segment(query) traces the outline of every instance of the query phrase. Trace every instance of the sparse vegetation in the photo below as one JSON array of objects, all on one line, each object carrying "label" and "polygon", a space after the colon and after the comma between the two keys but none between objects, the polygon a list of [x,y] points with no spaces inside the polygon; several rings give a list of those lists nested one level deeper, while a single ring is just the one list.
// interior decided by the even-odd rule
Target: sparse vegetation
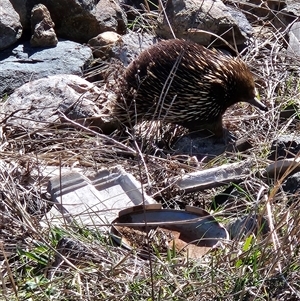
[{"label": "sparse vegetation", "polygon": [[[280,119],[281,109],[295,105],[299,109],[299,96],[300,92],[298,75],[288,70],[288,59],[299,68],[299,60],[280,56],[285,33],[275,32],[271,34],[267,44],[262,34],[257,34],[249,44],[244,54],[244,58],[255,72],[261,100],[271,109],[263,115],[254,109],[242,104],[228,110],[224,116],[225,124],[236,136],[245,138],[251,141],[253,148],[250,152],[242,153],[222,154],[206,166],[205,163],[190,164],[189,160],[171,153],[165,158],[143,153],[143,149],[136,149],[140,146],[127,138],[122,140],[116,132],[109,139],[91,132],[83,127],[74,129],[52,129],[30,132],[4,124],[1,125],[0,148],[1,172],[0,227],[0,300],[55,300],[59,301],[96,300],[156,301],[161,300],[187,301],[194,300],[300,300],[300,256],[299,252],[300,230],[300,200],[294,197],[291,204],[281,191],[281,186],[287,175],[264,180],[253,176],[268,163],[267,157],[271,142],[281,133],[292,133],[299,128],[299,111],[284,120]],[[209,209],[214,196],[225,188],[184,195],[180,195],[172,186],[168,187],[167,179],[172,175],[190,172],[200,167],[216,166],[226,162],[237,161],[250,157],[255,165],[247,181],[237,186],[238,196],[230,205],[220,206],[216,212],[216,217],[226,223],[244,213],[253,213],[268,220],[270,232],[264,235],[262,231],[236,240],[224,241],[221,247],[210,252],[199,260],[180,257],[173,248],[166,254],[156,252],[156,256],[142,260],[136,253],[113,245],[108,234],[96,227],[88,228],[75,227],[67,224],[57,226],[47,223],[43,217],[51,205],[46,192],[47,182],[40,177],[45,166],[78,166],[84,169],[98,170],[103,167],[120,164],[129,172],[133,173],[143,184],[150,184],[145,186],[146,191],[166,206],[179,208],[186,204],[201,206]],[[141,160],[137,153],[144,154],[145,160]],[[267,45],[273,45],[271,52]],[[130,153],[131,148],[138,152]]]}]

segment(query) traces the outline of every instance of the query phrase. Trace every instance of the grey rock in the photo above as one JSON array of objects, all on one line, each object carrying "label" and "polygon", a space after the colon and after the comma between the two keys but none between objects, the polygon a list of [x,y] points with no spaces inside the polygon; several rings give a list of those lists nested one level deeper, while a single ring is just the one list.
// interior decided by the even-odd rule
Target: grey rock
[{"label": "grey rock", "polygon": [[[105,31],[114,31],[120,34],[126,33],[127,21],[126,16],[117,1],[109,0],[52,0],[22,0],[26,2],[26,7],[27,11],[26,16],[28,19],[30,12],[34,5],[41,4],[45,5],[48,9],[55,24],[56,35],[65,39],[69,39],[81,43],[86,43],[90,39]],[[16,2],[19,0],[14,0],[12,1]]]},{"label": "grey rock", "polygon": [[300,149],[300,136],[298,135],[282,135],[272,142],[271,151],[271,153],[268,159],[277,161],[281,159],[290,158],[295,158],[295,156],[299,153]]},{"label": "grey rock", "polygon": [[[90,40],[89,43],[93,51],[95,57],[101,56],[101,59],[93,60],[91,65],[85,70],[84,78],[92,82],[99,82],[99,84],[103,84],[103,79],[107,80],[109,78],[114,81],[119,77],[127,66],[144,50],[158,41],[157,37],[151,34],[145,33],[141,33],[129,31],[129,32],[118,39],[119,35],[113,32],[105,32]],[[105,95],[104,99],[107,99],[107,95]],[[111,36],[108,39],[107,36]]]},{"label": "grey rock", "polygon": [[300,186],[300,172],[298,172],[288,177],[285,181],[282,186],[283,191],[286,193],[288,201],[288,204],[292,204],[297,202],[297,204],[299,204]]},{"label": "grey rock", "polygon": [[1,0],[0,15],[0,50],[8,47],[13,44],[21,37],[22,33],[22,27],[18,13],[15,11],[13,6],[12,5],[9,0]]},{"label": "grey rock", "polygon": [[58,42],[54,28],[54,23],[51,18],[50,14],[46,6],[40,4],[35,6],[32,10],[31,19],[32,34],[31,38],[30,43],[32,47],[47,47],[56,46]]},{"label": "grey rock", "polygon": [[289,54],[293,57],[296,55],[296,56],[300,56],[300,22],[295,22],[291,27],[289,31],[289,42],[287,50]]},{"label": "grey rock", "polygon": [[118,3],[118,1],[106,0],[100,0],[97,5],[95,9],[95,16],[100,25],[100,32],[109,31],[114,31],[120,34],[122,34],[126,33],[127,25],[127,20],[125,12],[122,9]]},{"label": "grey rock", "polygon": [[[280,119],[284,120],[291,119],[292,123],[291,124],[295,123],[292,121],[296,121],[300,119],[299,113],[300,111],[300,103],[298,103],[294,102],[296,103],[291,103],[284,107],[282,111],[280,111]],[[298,52],[300,49],[299,47]],[[294,46],[296,46],[295,43]],[[299,46],[300,48],[300,43]],[[300,56],[300,51],[299,54]],[[295,55],[294,53],[293,56]],[[300,39],[300,36],[299,37]],[[295,50],[296,52],[296,49]]]},{"label": "grey rock", "polygon": [[71,41],[60,41],[55,48],[32,48],[29,43],[20,44],[12,50],[5,50],[0,53],[0,96],[6,93],[10,93],[15,89],[30,81],[51,75],[60,74],[69,74],[82,75],[84,66],[89,62],[92,57],[92,52],[90,48]]},{"label": "grey rock", "polygon": [[[245,18],[243,18],[243,24],[247,24],[247,26],[243,25],[243,31],[240,27],[241,14],[232,9],[230,9],[220,0],[171,0],[167,2],[166,9],[166,14],[162,14],[158,21],[158,26],[156,31],[159,36],[165,38],[175,38],[173,37],[188,39],[203,45],[208,45],[213,42],[214,46],[218,46],[226,44],[224,40],[233,45],[240,45],[244,43],[249,34],[252,34],[251,26]],[[216,36],[221,36],[223,40],[216,38]],[[238,16],[238,21],[236,20],[236,16]]]},{"label": "grey rock", "polygon": [[55,124],[60,125],[61,121],[66,122],[64,115],[68,118],[75,121],[88,126],[91,121],[102,113],[96,104],[96,101],[100,92],[99,88],[83,79],[75,75],[60,74],[36,80],[25,84],[14,92],[3,105],[2,112],[7,118],[6,123],[15,126],[21,126],[24,128],[34,130],[41,128],[49,127],[49,125]]},{"label": "grey rock", "polygon": [[270,231],[269,223],[265,217],[262,217],[255,214],[249,214],[249,215],[239,218],[232,222],[226,227],[230,235],[230,238],[236,240],[242,239],[252,234],[259,235],[257,234],[265,235],[269,233]]},{"label": "grey rock", "polygon": [[95,37],[89,40],[88,43],[91,47],[92,48],[94,57],[100,58],[104,58],[109,57],[112,55],[112,48],[119,44],[120,44],[121,39],[121,35],[111,31],[107,31],[107,32],[102,33]]},{"label": "grey rock", "polygon": [[220,155],[226,151],[234,152],[239,147],[236,147],[239,143],[235,137],[226,129],[224,128],[224,138],[216,138],[210,131],[205,129],[186,134],[180,137],[171,147],[175,152],[177,154],[184,154],[192,156],[196,156],[199,161],[203,162],[207,162],[211,160]]},{"label": "grey rock", "polygon": [[132,61],[145,49],[154,44],[158,41],[158,38],[150,34],[146,33],[139,33],[130,31],[126,34],[122,36],[122,43],[120,43],[112,48],[112,55],[113,57],[118,59],[126,66]]},{"label": "grey rock", "polygon": [[282,9],[276,14],[276,18],[274,18],[273,25],[277,28],[283,30],[293,22],[300,17],[300,5],[299,1],[292,0],[288,1],[286,0],[286,5],[287,6]]},{"label": "grey rock", "polygon": [[288,193],[295,194],[297,191],[299,196],[300,188],[300,172],[299,172],[290,176],[283,184],[283,190],[286,192],[290,192]]},{"label": "grey rock", "polygon": [[258,21],[263,19],[265,20],[269,20],[274,19],[275,14],[277,14],[280,10],[284,8],[286,4],[286,0],[281,1],[275,0],[267,0],[263,1],[259,0],[239,0],[237,4],[240,10],[244,11],[248,19],[252,21]]},{"label": "grey rock", "polygon": [[226,144],[223,142],[225,141],[217,140],[212,135],[206,131],[195,134],[191,134],[185,135],[178,139],[172,147],[175,151],[176,154],[186,154],[192,156],[196,156],[200,162],[201,161],[207,162],[221,154],[226,151]]},{"label": "grey rock", "polygon": [[18,14],[19,15],[21,24],[22,24],[23,30],[22,36],[27,35],[25,36],[30,37],[31,28],[30,19],[31,10],[33,6],[33,4],[29,9],[28,0],[9,0],[13,6],[15,10]]},{"label": "grey rock", "polygon": [[252,35],[253,33],[253,29],[251,25],[248,21],[246,17],[242,12],[242,11],[231,7],[227,7],[228,11],[234,19],[243,37],[248,37]]}]

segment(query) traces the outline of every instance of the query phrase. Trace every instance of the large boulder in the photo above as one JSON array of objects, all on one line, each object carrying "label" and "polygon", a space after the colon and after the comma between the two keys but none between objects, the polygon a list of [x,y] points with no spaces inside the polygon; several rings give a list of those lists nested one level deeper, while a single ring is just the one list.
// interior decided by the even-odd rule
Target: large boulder
[{"label": "large boulder", "polygon": [[[228,7],[220,0],[171,0],[167,2],[165,10],[166,13],[161,15],[156,31],[159,36],[168,39],[173,37],[188,39],[203,45],[210,45],[213,41],[215,46],[225,45],[228,42],[233,45],[240,45],[244,43],[247,38],[252,34],[252,28],[250,24],[242,13],[230,7]],[[219,35],[221,39],[218,38]]]},{"label": "large boulder", "polygon": [[0,13],[0,50],[4,49],[15,43],[21,36],[22,34],[22,27],[18,13],[17,13],[12,5],[9,0],[1,0]]},{"label": "large boulder", "polygon": [[100,92],[99,88],[78,76],[72,75],[62,74],[60,75],[50,76],[33,81],[26,84],[15,90],[3,105],[2,113],[8,117],[6,123],[16,126],[20,126],[27,129],[35,130],[39,128],[46,128],[54,124],[60,125],[62,122],[66,123],[65,117],[87,126],[95,120],[101,113],[100,108],[96,105],[96,101]]}]

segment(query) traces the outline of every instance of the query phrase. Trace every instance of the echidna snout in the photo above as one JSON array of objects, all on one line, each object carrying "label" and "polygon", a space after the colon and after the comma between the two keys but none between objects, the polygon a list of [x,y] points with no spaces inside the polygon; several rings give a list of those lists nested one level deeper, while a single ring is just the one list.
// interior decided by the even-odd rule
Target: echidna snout
[{"label": "echidna snout", "polygon": [[247,100],[248,103],[258,108],[263,111],[268,111],[268,108],[261,102],[256,98],[258,97],[254,97],[254,98]]}]

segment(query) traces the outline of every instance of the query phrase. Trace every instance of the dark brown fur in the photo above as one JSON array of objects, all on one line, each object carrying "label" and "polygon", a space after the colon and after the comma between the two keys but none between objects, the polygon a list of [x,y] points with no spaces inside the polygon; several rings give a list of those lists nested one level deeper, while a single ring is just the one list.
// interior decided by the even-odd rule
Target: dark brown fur
[{"label": "dark brown fur", "polygon": [[196,43],[175,39],[160,42],[143,51],[126,69],[121,93],[114,114],[126,123],[125,119],[132,124],[142,120],[162,120],[166,122],[179,124],[192,130],[207,128],[211,130],[218,136],[222,136],[222,115],[229,106],[241,101],[250,103],[265,111],[266,107],[255,99],[255,87],[253,77],[247,66],[242,60],[225,55],[215,50],[210,50]]}]

